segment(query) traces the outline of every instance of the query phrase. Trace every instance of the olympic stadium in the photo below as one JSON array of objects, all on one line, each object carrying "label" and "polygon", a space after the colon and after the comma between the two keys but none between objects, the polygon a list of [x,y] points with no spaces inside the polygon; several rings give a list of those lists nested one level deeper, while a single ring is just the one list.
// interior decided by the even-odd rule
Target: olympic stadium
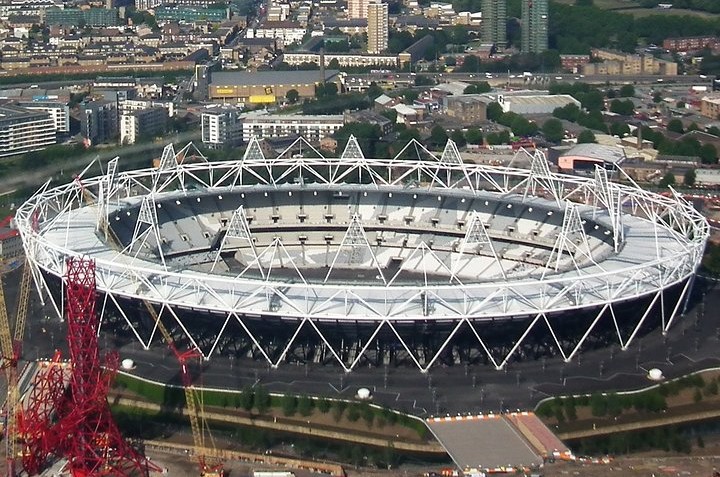
[{"label": "olympic stadium", "polygon": [[625,349],[649,330],[668,331],[683,313],[708,236],[708,224],[701,214],[674,192],[668,197],[643,190],[619,170],[612,181],[607,170],[597,167],[593,178],[553,174],[542,152],[533,154],[530,169],[464,163],[451,140],[440,154],[413,140],[393,159],[366,158],[353,137],[339,158],[327,158],[302,139],[275,158],[266,158],[255,139],[239,160],[209,163],[190,145],[177,152],[167,145],[157,168],[121,172],[122,159],[112,159],[95,178],[85,173],[66,185],[46,185],[18,209],[16,219],[39,293],[59,312],[63,307],[58,288],[67,257],[82,255],[94,259],[104,327],[114,333],[164,351],[146,305],[152,306],[180,344],[198,349],[206,358],[221,356],[264,362],[272,368],[295,362],[334,366],[350,371],[359,367],[406,366],[428,371],[431,367],[470,364],[502,369],[512,362],[552,356],[570,362],[583,350],[613,345]]}]

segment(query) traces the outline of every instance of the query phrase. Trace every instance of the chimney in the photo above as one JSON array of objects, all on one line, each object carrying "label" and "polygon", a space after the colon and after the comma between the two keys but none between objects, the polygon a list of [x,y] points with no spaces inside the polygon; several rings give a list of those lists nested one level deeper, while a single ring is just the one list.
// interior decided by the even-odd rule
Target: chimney
[{"label": "chimney", "polygon": [[324,85],[325,83],[325,67],[324,50],[324,46],[320,48],[319,69],[320,67],[320,83]]}]

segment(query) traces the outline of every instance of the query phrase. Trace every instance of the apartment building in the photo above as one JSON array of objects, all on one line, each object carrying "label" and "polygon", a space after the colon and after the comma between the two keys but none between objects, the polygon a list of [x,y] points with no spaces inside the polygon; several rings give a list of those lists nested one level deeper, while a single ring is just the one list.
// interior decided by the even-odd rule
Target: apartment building
[{"label": "apartment building", "polygon": [[389,15],[388,4],[378,0],[368,5],[368,48],[368,53],[373,54],[378,54],[384,52],[388,46],[389,24]]},{"label": "apartment building", "polygon": [[34,111],[41,111],[49,114],[52,120],[55,131],[61,134],[66,134],[70,132],[70,117],[68,104],[64,102],[45,100],[39,100],[35,101],[19,102],[16,105],[23,108]]},{"label": "apartment building", "polygon": [[120,116],[120,140],[122,144],[133,144],[139,139],[143,137],[150,137],[157,134],[162,133],[166,130],[168,121],[168,113],[166,108],[158,106],[131,112]]},{"label": "apartment building", "polygon": [[243,131],[240,111],[235,108],[221,108],[217,107],[208,109],[202,112],[201,119],[201,124],[202,142],[208,147],[212,149],[221,149],[227,147],[233,147],[239,145],[243,139]]},{"label": "apartment building", "polygon": [[51,115],[44,111],[35,111],[13,105],[2,105],[0,109],[0,157],[25,153],[39,150],[56,143],[56,133]]},{"label": "apartment building", "polygon": [[247,142],[254,136],[265,138],[276,138],[294,135],[302,136],[310,142],[318,143],[323,139],[332,135],[344,126],[344,115],[267,115],[265,116],[248,116],[242,119],[242,135],[243,141]]}]

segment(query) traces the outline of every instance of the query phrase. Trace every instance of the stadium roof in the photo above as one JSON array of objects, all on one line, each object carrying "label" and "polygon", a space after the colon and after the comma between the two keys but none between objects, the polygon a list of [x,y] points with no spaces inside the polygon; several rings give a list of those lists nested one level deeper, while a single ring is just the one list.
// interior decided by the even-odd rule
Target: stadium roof
[{"label": "stadium roof", "polygon": [[[321,73],[317,70],[310,71],[269,71],[247,72],[220,72],[212,74],[211,85],[238,86],[273,85],[304,84],[320,83]],[[329,81],[339,74],[339,70],[325,70],[325,81]]]},{"label": "stadium roof", "polygon": [[625,152],[622,148],[591,143],[586,143],[582,144],[578,144],[567,151],[560,157],[571,156],[580,156],[602,161],[606,163],[617,164],[623,162],[626,158]]}]

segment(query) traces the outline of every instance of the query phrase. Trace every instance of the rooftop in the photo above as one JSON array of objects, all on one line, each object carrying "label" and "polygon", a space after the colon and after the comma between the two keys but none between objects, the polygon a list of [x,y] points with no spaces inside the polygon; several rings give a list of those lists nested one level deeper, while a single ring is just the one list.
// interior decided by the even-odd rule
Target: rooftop
[{"label": "rooftop", "polygon": [[608,146],[591,143],[587,143],[583,144],[578,144],[571,148],[561,156],[581,156],[604,161],[602,162],[617,164],[623,162],[626,158],[625,152],[622,148],[614,146]]},{"label": "rooftop", "polygon": [[[246,72],[242,71],[236,72],[220,72],[212,74],[211,85],[236,86],[272,85],[303,84],[310,84],[320,82],[320,71],[268,71]],[[325,81],[331,80],[337,76],[339,72],[338,70],[325,70]]]}]

